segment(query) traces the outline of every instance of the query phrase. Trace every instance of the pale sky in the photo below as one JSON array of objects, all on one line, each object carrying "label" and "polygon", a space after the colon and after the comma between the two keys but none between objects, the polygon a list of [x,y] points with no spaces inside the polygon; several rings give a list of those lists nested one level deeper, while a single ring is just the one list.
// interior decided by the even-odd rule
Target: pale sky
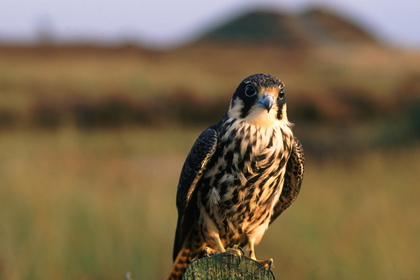
[{"label": "pale sky", "polygon": [[372,30],[381,38],[396,45],[420,48],[420,0],[283,0],[279,1],[271,0],[252,1],[248,0],[213,0],[209,1],[189,0],[159,0],[153,1],[135,0],[0,0],[0,42],[5,41],[35,42],[41,30],[51,33],[56,41],[76,42],[81,40],[91,42],[114,43],[126,39],[158,47],[172,46],[192,39],[212,24],[227,20],[231,14],[239,13],[257,5],[274,9],[285,9],[289,11],[298,11],[309,4],[322,5],[339,11],[348,17],[355,19]]}]

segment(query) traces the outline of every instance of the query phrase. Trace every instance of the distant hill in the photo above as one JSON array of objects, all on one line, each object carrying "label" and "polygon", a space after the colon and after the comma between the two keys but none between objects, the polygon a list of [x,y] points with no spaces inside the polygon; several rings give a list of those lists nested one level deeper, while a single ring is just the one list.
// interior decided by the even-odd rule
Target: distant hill
[{"label": "distant hill", "polygon": [[321,8],[312,8],[298,14],[291,14],[279,12],[267,11],[252,11],[241,15],[223,24],[212,29],[192,44],[229,44],[233,43],[244,44],[265,44],[276,45],[284,47],[303,47],[324,44],[349,44],[356,43],[379,44],[376,38],[362,27],[355,23],[329,10]]},{"label": "distant hill", "polygon": [[379,43],[373,34],[370,33],[362,27],[337,14],[336,14],[324,9],[314,8],[316,9],[311,9],[299,15],[297,18],[300,24],[303,24],[305,33],[304,34],[306,38],[310,38],[312,42],[321,43],[372,43],[376,44]]}]

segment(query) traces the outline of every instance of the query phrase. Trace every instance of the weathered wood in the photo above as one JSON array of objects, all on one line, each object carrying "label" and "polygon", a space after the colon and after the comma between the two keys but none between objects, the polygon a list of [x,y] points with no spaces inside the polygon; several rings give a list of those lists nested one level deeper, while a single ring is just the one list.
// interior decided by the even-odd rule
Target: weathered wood
[{"label": "weathered wood", "polygon": [[273,273],[267,268],[260,263],[247,257],[228,253],[220,253],[194,260],[190,263],[183,277],[183,280],[197,280],[204,279],[209,280],[213,279],[234,280],[238,279],[253,280],[275,280]]}]

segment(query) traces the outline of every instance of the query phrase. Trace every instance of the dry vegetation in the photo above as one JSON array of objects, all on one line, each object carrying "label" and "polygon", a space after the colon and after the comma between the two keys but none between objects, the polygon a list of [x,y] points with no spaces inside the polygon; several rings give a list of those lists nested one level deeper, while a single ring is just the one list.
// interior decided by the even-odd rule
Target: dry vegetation
[{"label": "dry vegetation", "polygon": [[240,80],[252,73],[265,72],[281,77],[286,83],[292,119],[307,121],[324,121],[344,123],[369,119],[391,117],[402,114],[410,108],[418,104],[419,80],[420,73],[418,67],[420,59],[418,52],[404,52],[372,46],[355,45],[299,51],[286,51],[270,46],[250,46],[246,47],[232,46],[209,46],[193,47],[163,52],[148,51],[132,47],[104,49],[91,47],[0,48],[1,63],[0,68],[0,127],[28,126],[54,127],[66,124],[81,126],[91,122],[93,126],[120,126],[128,123],[140,125],[169,123],[173,120],[184,123],[207,124],[210,119],[216,120],[226,108],[232,92]]},{"label": "dry vegetation", "polygon": [[419,276],[420,240],[418,172],[420,164],[419,131],[419,53],[361,46],[310,50],[304,53],[284,52],[271,47],[222,48],[202,46],[163,52],[148,51],[130,47],[107,49],[86,47],[0,48],[0,237],[0,279],[122,279],[126,271],[131,271],[136,279],[162,279],[170,267],[176,216],[174,199],[179,172],[188,150],[200,131],[218,119],[226,109],[231,93],[242,78],[254,72],[267,72],[280,77],[286,82],[290,115],[307,151],[308,164],[302,193],[295,205],[274,223],[257,249],[258,258],[275,258],[274,274],[281,279],[412,279]]},{"label": "dry vegetation", "polygon": [[[172,245],[176,216],[174,201],[176,182],[184,157],[199,131],[186,129],[166,130],[128,130],[86,133],[70,129],[63,129],[55,132],[19,131],[0,135],[0,150],[2,165],[0,179],[0,279],[122,279],[126,271],[131,271],[136,279],[162,279],[170,267]],[[408,279],[420,274],[418,265],[420,246],[418,235],[420,230],[417,179],[420,163],[420,149],[383,153],[374,151],[354,158],[354,162],[344,163],[338,159],[319,162],[308,158],[304,189],[297,203],[273,224],[257,250],[259,258],[274,257],[276,277],[288,279]]]}]

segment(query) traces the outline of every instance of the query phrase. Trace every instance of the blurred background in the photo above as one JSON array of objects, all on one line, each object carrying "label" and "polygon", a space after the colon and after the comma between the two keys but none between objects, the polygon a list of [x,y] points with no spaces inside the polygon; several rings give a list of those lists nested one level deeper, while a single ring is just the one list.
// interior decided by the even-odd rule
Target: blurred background
[{"label": "blurred background", "polygon": [[171,266],[172,247],[176,220],[175,196],[178,177],[185,157],[200,132],[220,119],[227,109],[231,95],[241,80],[251,74],[262,72],[277,76],[285,82],[289,119],[295,123],[294,132],[303,144],[307,158],[305,178],[299,199],[271,226],[256,251],[259,259],[274,258],[274,272],[278,279],[419,279],[420,273],[419,171],[420,167],[420,4],[417,0],[365,1],[317,0],[281,1],[214,1],[205,4],[197,1],[99,1],[5,0],[0,6],[0,279],[122,279],[127,271],[131,271],[134,279],[164,279]]}]

